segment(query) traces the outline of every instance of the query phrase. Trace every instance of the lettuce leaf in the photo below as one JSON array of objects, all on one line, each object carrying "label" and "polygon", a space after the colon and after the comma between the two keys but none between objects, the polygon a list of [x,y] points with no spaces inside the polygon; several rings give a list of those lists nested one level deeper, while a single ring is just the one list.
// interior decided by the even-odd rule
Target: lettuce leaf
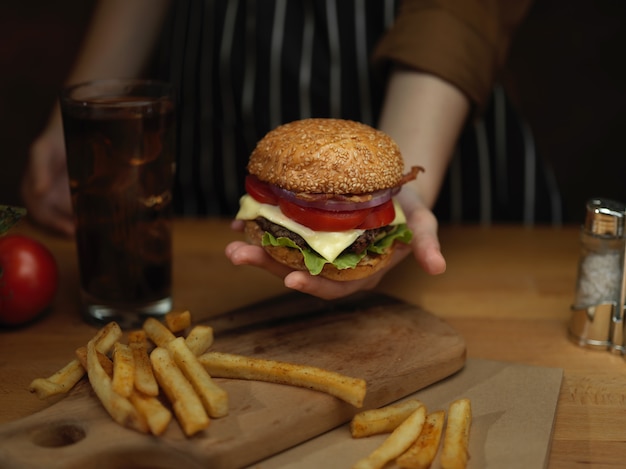
[{"label": "lettuce leaf", "polygon": [[[406,224],[395,225],[395,229],[378,239],[360,254],[350,253],[341,253],[332,263],[337,269],[355,268],[362,258],[366,256],[368,252],[379,254],[383,253],[396,241],[408,243],[412,240],[412,233]],[[325,264],[331,263],[320,255],[315,251],[307,247],[303,249],[297,246],[291,239],[284,237],[275,238],[270,232],[265,232],[262,239],[262,245],[265,246],[269,245],[279,247],[288,247],[300,250],[304,258],[305,265],[312,275],[318,275],[322,270]]]}]

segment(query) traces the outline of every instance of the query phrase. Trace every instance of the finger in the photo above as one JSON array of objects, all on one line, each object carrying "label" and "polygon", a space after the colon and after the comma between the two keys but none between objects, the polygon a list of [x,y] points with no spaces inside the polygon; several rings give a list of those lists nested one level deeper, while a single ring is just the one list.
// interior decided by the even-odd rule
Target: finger
[{"label": "finger", "polygon": [[446,269],[446,262],[441,250],[441,248],[437,233],[438,225],[437,220],[430,210],[425,208],[416,210],[410,215],[409,224],[413,232],[413,238],[412,245],[416,259],[423,269],[429,274],[434,275],[443,273]]},{"label": "finger", "polygon": [[53,190],[46,194],[39,195],[32,192],[27,188],[23,188],[22,193],[22,199],[24,204],[28,211],[28,216],[33,222],[54,232],[67,236],[73,235],[74,231],[74,223],[69,196],[69,191],[63,192],[66,188],[60,188]]},{"label": "finger", "polygon": [[28,187],[22,188],[22,200],[28,212],[28,216],[34,223],[64,236],[71,236],[74,232],[74,221],[68,194],[67,199],[63,196],[57,196],[56,191],[52,191],[48,194],[38,195],[30,191]]},{"label": "finger", "polygon": [[235,231],[242,232],[244,231],[245,225],[245,221],[241,220],[236,220],[236,219],[231,222],[231,229]]},{"label": "finger", "polygon": [[58,143],[52,138],[44,134],[30,146],[28,169],[25,175],[24,184],[28,184],[29,189],[35,194],[40,195],[44,195],[53,184],[56,177],[66,177],[64,166],[63,151],[62,149],[57,148]]},{"label": "finger", "polygon": [[225,249],[225,254],[234,265],[248,265],[264,269],[277,276],[283,278],[292,271],[292,269],[274,260],[262,247],[251,245],[242,241],[235,241],[228,244]]},{"label": "finger", "polygon": [[73,236],[75,232],[75,228],[74,221],[71,215],[64,211],[51,207],[42,207],[42,210],[29,211],[29,218],[35,223],[58,234],[69,237]]},{"label": "finger", "polygon": [[379,282],[383,274],[383,270],[367,278],[349,281],[335,281],[317,276],[313,276],[307,272],[301,271],[293,271],[285,277],[284,283],[286,287],[305,293],[313,295],[326,300],[332,300],[347,296],[358,291],[369,290],[375,287]]},{"label": "finger", "polygon": [[27,170],[22,181],[21,192],[23,202],[28,211],[29,217],[37,224],[59,234],[70,236],[74,233],[74,224],[72,213],[68,179],[65,165],[62,134],[45,133],[31,146]]},{"label": "finger", "polygon": [[446,261],[440,249],[440,246],[437,238],[432,236],[430,233],[416,233],[414,242],[415,248],[414,252],[417,260],[425,272],[432,275],[436,275],[444,273],[447,267]]},{"label": "finger", "polygon": [[55,220],[50,222],[51,228],[61,235],[68,237],[73,237],[75,233],[75,225],[74,220],[72,216],[68,216],[64,213],[58,216]]}]

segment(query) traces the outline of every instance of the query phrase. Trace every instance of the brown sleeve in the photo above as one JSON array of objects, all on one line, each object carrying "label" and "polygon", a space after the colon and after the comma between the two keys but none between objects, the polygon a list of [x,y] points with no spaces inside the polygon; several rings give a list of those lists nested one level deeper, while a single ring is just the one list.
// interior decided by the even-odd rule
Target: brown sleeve
[{"label": "brown sleeve", "polygon": [[377,46],[373,58],[375,65],[398,64],[436,75],[461,89],[475,105],[481,108],[487,100],[497,76],[505,61],[512,35],[525,16],[533,0],[403,0],[396,21]]}]

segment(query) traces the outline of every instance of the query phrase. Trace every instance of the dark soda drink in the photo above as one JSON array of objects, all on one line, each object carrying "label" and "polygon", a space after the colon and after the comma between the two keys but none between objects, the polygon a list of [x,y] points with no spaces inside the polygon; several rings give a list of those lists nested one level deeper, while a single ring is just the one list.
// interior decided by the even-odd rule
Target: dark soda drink
[{"label": "dark soda drink", "polygon": [[174,108],[172,100],[157,100],[149,96],[111,96],[90,98],[88,106],[63,105],[63,118],[71,196],[76,218],[76,235],[82,295],[86,307],[96,310],[87,313],[102,320],[113,319],[123,311],[141,311],[158,314],[167,312],[171,306],[172,241],[171,237],[172,193],[175,139]]}]

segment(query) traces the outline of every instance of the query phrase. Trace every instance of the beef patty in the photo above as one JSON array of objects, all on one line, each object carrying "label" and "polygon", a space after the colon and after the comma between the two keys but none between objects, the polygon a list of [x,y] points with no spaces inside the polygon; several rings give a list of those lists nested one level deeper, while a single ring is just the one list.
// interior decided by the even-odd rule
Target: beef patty
[{"label": "beef patty", "polygon": [[[301,236],[280,225],[274,223],[262,217],[257,217],[255,221],[261,229],[270,233],[276,238],[283,237],[291,239],[299,248],[307,248],[308,244]],[[377,239],[394,229],[394,226],[388,226],[367,230],[362,234],[348,247],[344,251],[344,253],[353,253],[360,254],[371,244]]]}]

